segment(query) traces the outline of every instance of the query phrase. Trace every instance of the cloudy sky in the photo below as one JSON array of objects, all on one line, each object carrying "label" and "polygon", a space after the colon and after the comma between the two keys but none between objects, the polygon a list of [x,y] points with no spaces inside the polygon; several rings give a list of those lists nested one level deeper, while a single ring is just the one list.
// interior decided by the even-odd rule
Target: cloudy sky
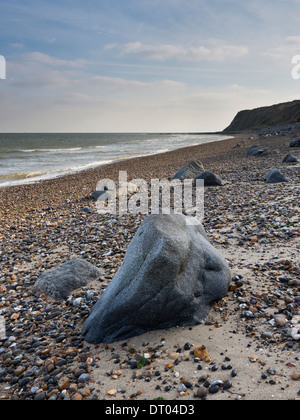
[{"label": "cloudy sky", "polygon": [[300,98],[300,81],[292,78],[292,57],[300,54],[300,0],[84,0],[0,0],[0,54],[6,58],[7,80],[0,80],[0,132],[197,132],[222,130],[228,125],[238,111]]}]

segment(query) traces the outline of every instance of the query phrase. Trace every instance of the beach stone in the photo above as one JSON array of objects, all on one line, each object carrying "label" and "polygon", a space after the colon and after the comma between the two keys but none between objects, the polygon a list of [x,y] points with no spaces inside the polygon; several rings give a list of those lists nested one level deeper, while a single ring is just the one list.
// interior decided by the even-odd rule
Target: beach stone
[{"label": "beach stone", "polygon": [[295,138],[292,142],[291,140],[290,147],[293,148],[300,148],[300,137]]},{"label": "beach stone", "polygon": [[194,186],[196,185],[196,181],[199,180],[204,180],[204,186],[222,186],[222,182],[220,178],[212,172],[207,171],[198,175],[194,180]]},{"label": "beach stone", "polygon": [[288,321],[287,320],[285,315],[281,314],[277,315],[276,316],[275,314],[274,319],[277,325],[282,327],[286,326]]},{"label": "beach stone", "polygon": [[296,371],[292,373],[291,376],[292,380],[296,381],[300,380],[300,373]]},{"label": "beach stone", "polygon": [[96,201],[104,194],[106,193],[107,189],[105,189],[101,191],[100,190],[96,190],[91,194],[91,198],[95,200]]},{"label": "beach stone", "polygon": [[255,157],[260,156],[266,153],[267,149],[267,148],[255,145],[251,147],[247,153],[247,156],[253,156]]},{"label": "beach stone", "polygon": [[290,154],[287,154],[283,160],[283,163],[298,163],[299,161],[296,157]]},{"label": "beach stone", "polygon": [[178,179],[182,180],[187,179],[193,179],[198,175],[203,172],[204,172],[204,167],[201,161],[192,161],[178,171],[173,178],[174,179]]},{"label": "beach stone", "polygon": [[266,178],[266,182],[269,184],[283,183],[287,183],[291,181],[283,175],[277,168],[273,168],[267,175]]},{"label": "beach stone", "polygon": [[61,299],[65,299],[69,296],[71,292],[87,285],[91,281],[98,279],[103,275],[103,270],[97,268],[91,264],[81,259],[73,259],[41,275],[36,282],[33,289],[34,293],[43,293],[59,300]]},{"label": "beach stone", "polygon": [[227,294],[231,278],[229,266],[225,260],[220,254],[208,241],[202,225],[189,225],[191,218],[181,215],[160,215],[150,215],[139,228],[128,248],[123,264],[114,278],[96,304],[85,324],[82,333],[88,343],[110,343],[137,336],[149,331],[180,326],[188,326],[200,324],[209,314],[211,303],[222,298]]},{"label": "beach stone", "polygon": [[196,392],[195,397],[203,399],[201,398],[203,398],[207,397],[208,393],[208,389],[204,387],[200,387]]}]

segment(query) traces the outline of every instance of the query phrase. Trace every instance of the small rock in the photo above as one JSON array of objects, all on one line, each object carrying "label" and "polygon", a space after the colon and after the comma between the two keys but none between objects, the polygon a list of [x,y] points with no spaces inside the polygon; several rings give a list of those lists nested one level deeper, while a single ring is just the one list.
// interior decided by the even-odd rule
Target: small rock
[{"label": "small rock", "polygon": [[180,384],[179,388],[178,386],[178,391],[179,393],[186,392],[187,391],[187,387],[183,384]]},{"label": "small rock", "polygon": [[220,386],[218,385],[213,385],[215,386],[211,386],[209,389],[209,393],[211,394],[215,394],[219,392],[220,388]]},{"label": "small rock", "polygon": [[85,373],[83,375],[82,373],[78,379],[78,382],[81,383],[88,382],[90,379],[90,375]]},{"label": "small rock", "polygon": [[260,360],[258,356],[254,355],[250,355],[252,356],[249,356],[249,359],[251,363],[256,363]]},{"label": "small rock", "polygon": [[168,356],[171,360],[177,360],[179,356],[180,355],[176,352],[170,352],[169,351]]},{"label": "small rock", "polygon": [[71,400],[74,401],[79,401],[83,400],[83,396],[81,394],[77,393],[75,393],[74,396],[72,396]]},{"label": "small rock", "polygon": [[69,384],[69,378],[67,377],[63,377],[59,380],[58,385],[59,389],[62,391],[68,388]]},{"label": "small rock", "polygon": [[111,396],[111,397],[116,395],[118,391],[116,390],[118,389],[114,389],[110,390],[106,393],[110,396]]},{"label": "small rock", "polygon": [[300,380],[300,373],[296,371],[292,373],[291,376],[292,380],[296,381]]},{"label": "small rock", "polygon": [[38,393],[36,396],[35,394],[34,400],[37,401],[41,401],[46,399],[46,394],[43,392]]},{"label": "small rock", "polygon": [[227,381],[223,383],[223,390],[228,390],[232,388],[232,386],[233,386],[231,381],[229,380],[227,380]]},{"label": "small rock", "polygon": [[277,325],[282,327],[286,326],[288,321],[287,320],[285,316],[286,315],[278,314],[280,315],[276,315],[275,314],[274,319]]},{"label": "small rock", "polygon": [[200,398],[201,398],[201,399],[206,397],[208,395],[208,391],[207,388],[201,387],[200,387],[195,394],[195,397]]},{"label": "small rock", "polygon": [[219,380],[217,380],[211,383],[211,387],[218,386],[223,386],[224,382],[223,384],[223,381]]},{"label": "small rock", "polygon": [[264,339],[271,339],[273,338],[273,334],[269,332],[264,332],[266,333],[262,333],[261,338]]},{"label": "small rock", "polygon": [[276,370],[273,368],[269,368],[267,371],[268,374],[272,376],[276,375]]},{"label": "small rock", "polygon": [[18,384],[20,388],[21,388],[28,384],[30,381],[31,380],[30,377],[24,377],[24,378],[20,380]]},{"label": "small rock", "polygon": [[207,347],[201,346],[203,347],[196,348],[194,352],[194,356],[198,358],[202,361],[210,361],[210,357],[206,348]]}]

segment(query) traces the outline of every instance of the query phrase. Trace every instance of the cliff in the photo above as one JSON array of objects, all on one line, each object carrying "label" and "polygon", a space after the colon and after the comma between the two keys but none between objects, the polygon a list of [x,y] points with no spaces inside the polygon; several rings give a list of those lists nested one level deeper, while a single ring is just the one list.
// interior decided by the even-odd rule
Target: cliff
[{"label": "cliff", "polygon": [[225,129],[224,132],[238,132],[246,130],[259,129],[272,126],[293,124],[294,123],[300,122],[300,100],[294,100],[296,101],[276,105],[249,110],[242,111],[237,114],[230,126]]}]

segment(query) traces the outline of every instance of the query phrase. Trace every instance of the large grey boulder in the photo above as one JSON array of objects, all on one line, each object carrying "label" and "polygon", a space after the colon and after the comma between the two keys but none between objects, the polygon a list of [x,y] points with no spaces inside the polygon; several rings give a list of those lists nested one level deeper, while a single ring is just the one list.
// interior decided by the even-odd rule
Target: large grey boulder
[{"label": "large grey boulder", "polygon": [[178,171],[173,178],[174,179],[184,180],[185,179],[193,179],[198,175],[204,171],[204,167],[201,161],[192,161]]},{"label": "large grey boulder", "polygon": [[104,343],[108,344],[142,334],[149,331],[179,326],[196,325],[203,321],[209,313],[211,304],[215,301],[222,298],[227,294],[231,278],[230,270],[227,263],[219,253],[208,241],[203,226],[186,224],[192,218],[181,215],[160,215],[149,216],[140,227],[128,248],[123,264],[114,278],[96,304],[84,326],[83,333],[86,341],[93,344]]},{"label": "large grey boulder", "polygon": [[284,163],[297,163],[300,161],[297,159],[298,158],[290,154],[288,154],[284,157],[283,162]]},{"label": "large grey boulder", "polygon": [[268,149],[262,146],[253,145],[249,150],[247,153],[247,156],[253,156],[255,157],[260,156],[264,154],[266,154],[267,150]]},{"label": "large grey boulder", "polygon": [[194,180],[194,186],[196,186],[196,181],[198,180],[202,180],[204,181],[204,185],[205,187],[214,186],[222,186],[222,181],[218,176],[211,172],[207,171],[205,171],[197,176]]},{"label": "large grey boulder", "polygon": [[36,282],[33,289],[34,293],[43,293],[55,299],[59,300],[68,298],[71,292],[87,285],[91,281],[99,279],[104,274],[103,270],[96,268],[91,264],[84,260],[78,259],[73,259],[41,275]]},{"label": "large grey boulder", "polygon": [[266,178],[266,182],[269,184],[286,183],[291,182],[291,180],[285,177],[277,168],[273,168],[267,175]]}]

